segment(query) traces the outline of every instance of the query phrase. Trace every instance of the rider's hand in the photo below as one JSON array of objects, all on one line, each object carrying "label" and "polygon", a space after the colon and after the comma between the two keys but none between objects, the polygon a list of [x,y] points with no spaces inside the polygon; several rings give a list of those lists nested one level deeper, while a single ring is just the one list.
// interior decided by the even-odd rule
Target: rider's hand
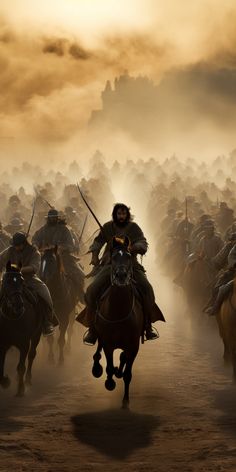
[{"label": "rider's hand", "polygon": [[95,253],[92,254],[92,258],[90,264],[90,265],[97,266],[98,266],[100,261],[99,260],[98,255]]}]

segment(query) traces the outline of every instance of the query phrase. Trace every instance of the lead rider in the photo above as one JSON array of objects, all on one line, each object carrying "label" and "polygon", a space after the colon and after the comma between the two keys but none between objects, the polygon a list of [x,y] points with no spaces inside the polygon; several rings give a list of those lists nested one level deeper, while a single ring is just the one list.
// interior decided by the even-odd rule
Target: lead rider
[{"label": "lead rider", "polygon": [[[86,293],[85,298],[87,306],[87,320],[89,320],[89,329],[84,339],[85,344],[95,344],[97,339],[97,335],[95,327],[95,323],[97,304],[101,296],[110,285],[111,281],[111,262],[110,258],[111,250],[111,244],[113,237],[124,238],[126,235],[130,241],[130,251],[132,255],[133,269],[133,276],[140,294],[145,321],[145,331],[147,340],[152,340],[158,338],[159,334],[153,330],[152,323],[158,320],[165,321],[163,314],[155,302],[155,297],[153,289],[146,276],[143,266],[138,262],[137,257],[138,254],[142,256],[147,253],[148,244],[140,227],[132,221],[130,210],[124,203],[117,203],[114,207],[112,214],[112,220],[104,224],[99,234],[95,239],[89,250],[92,254],[91,264],[97,269],[97,274],[94,280],[89,286]],[[101,260],[99,260],[99,255],[102,248],[106,244],[105,250]],[[80,314],[77,320],[80,321]]]}]

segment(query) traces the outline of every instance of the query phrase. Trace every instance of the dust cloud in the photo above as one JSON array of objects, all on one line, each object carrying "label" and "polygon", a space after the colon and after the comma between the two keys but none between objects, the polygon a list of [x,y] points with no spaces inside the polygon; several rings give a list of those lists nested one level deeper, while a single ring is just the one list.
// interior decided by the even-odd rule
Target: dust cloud
[{"label": "dust cloud", "polygon": [[[235,108],[235,51],[235,4],[230,1],[225,2],[223,10],[220,2],[210,0],[193,5],[183,1],[180,8],[172,2],[133,0],[129,2],[114,2],[78,1],[42,2],[21,1],[1,2],[0,64],[1,68],[0,89],[1,125],[0,144],[1,161],[7,158],[7,163],[27,159],[46,163],[48,155],[58,163],[74,158],[85,161],[98,147],[107,155],[107,160],[124,159],[133,155],[147,159],[153,156],[158,159],[176,153],[182,158],[190,156],[211,159],[218,153],[225,153],[234,148]],[[108,79],[115,94],[108,105],[101,95]],[[129,77],[121,95],[116,87],[116,80],[125,75]],[[91,129],[91,118],[97,110],[101,110],[99,118]]]}]

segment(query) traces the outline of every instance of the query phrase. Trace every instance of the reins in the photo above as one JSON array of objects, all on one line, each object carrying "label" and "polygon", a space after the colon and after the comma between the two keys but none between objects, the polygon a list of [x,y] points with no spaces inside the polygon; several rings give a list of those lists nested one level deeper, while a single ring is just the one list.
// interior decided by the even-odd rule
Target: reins
[{"label": "reins", "polygon": [[101,313],[97,307],[96,316],[98,317],[104,322],[108,324],[116,324],[124,322],[129,320],[131,317],[133,313],[134,309],[135,302],[135,298],[133,288],[132,286],[132,306],[131,310],[127,316],[118,320],[111,320],[104,317]]}]

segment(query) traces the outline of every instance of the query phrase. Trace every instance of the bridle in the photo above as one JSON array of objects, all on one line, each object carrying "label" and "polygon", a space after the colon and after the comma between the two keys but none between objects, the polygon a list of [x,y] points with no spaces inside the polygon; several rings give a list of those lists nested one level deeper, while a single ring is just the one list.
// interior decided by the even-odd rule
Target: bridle
[{"label": "bridle", "polygon": [[[25,308],[23,302],[23,291],[18,288],[9,295],[6,290],[4,293],[4,288],[6,284],[6,278],[10,275],[12,276],[13,280],[13,282],[17,282],[17,278],[21,280],[23,284],[23,278],[20,272],[8,271],[4,273],[4,275],[2,283],[2,292],[0,298],[0,313],[2,317],[8,320],[13,321],[21,319],[25,311]],[[13,306],[12,298],[14,295],[14,300],[17,296],[20,302],[22,302],[22,306],[23,308],[21,313],[16,316],[8,316],[7,314],[8,310],[12,310]],[[5,312],[4,308],[4,304],[7,309]]]},{"label": "bridle", "polygon": [[[126,283],[122,284],[118,284],[116,281],[116,273],[114,273],[112,265],[111,268],[111,286],[127,286],[131,285],[132,291],[132,306],[130,311],[127,316],[117,320],[110,320],[104,317],[99,310],[99,307],[97,307],[96,316],[102,320],[104,322],[108,324],[117,324],[125,322],[129,320],[132,316],[134,310],[135,300],[134,290],[132,280],[133,282],[133,272],[132,261],[129,268],[127,272],[128,276],[127,275]],[[115,256],[120,253],[120,255],[127,254],[131,257],[130,253],[123,250],[123,248],[121,248],[116,251]],[[125,264],[120,264],[118,269],[127,269],[127,265]],[[104,298],[111,288],[109,287],[105,292],[102,297],[103,300]]]}]

